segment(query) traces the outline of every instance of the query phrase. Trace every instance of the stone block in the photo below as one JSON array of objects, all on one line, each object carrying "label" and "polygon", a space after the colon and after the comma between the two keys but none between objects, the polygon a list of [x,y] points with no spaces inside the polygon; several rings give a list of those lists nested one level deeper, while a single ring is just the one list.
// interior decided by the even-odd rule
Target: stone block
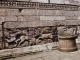
[{"label": "stone block", "polygon": [[35,9],[22,9],[21,12],[20,11],[18,15],[30,15],[28,16],[33,15],[38,15],[39,14],[39,10]]},{"label": "stone block", "polygon": [[24,21],[39,21],[40,19],[40,17],[38,16],[24,16]]},{"label": "stone block", "polygon": [[5,10],[6,9],[0,9],[0,15],[2,16],[6,15]]},{"label": "stone block", "polygon": [[53,10],[40,10],[39,15],[44,16],[50,16],[54,14]]},{"label": "stone block", "polygon": [[33,21],[32,23],[32,27],[35,27],[40,26],[40,21]]},{"label": "stone block", "polygon": [[65,25],[65,20],[57,20],[56,19],[55,24],[59,26],[61,25]]},{"label": "stone block", "polygon": [[79,23],[79,21],[77,20],[66,20],[65,23],[65,25],[78,25]]},{"label": "stone block", "polygon": [[28,21],[27,24],[28,27],[32,27],[32,22]]},{"label": "stone block", "polygon": [[78,16],[78,12],[76,11],[65,11],[65,16]]},{"label": "stone block", "polygon": [[53,21],[45,21],[47,22],[47,26],[53,26],[53,24],[54,26]]},{"label": "stone block", "polygon": [[24,21],[24,16],[17,16],[17,21]]},{"label": "stone block", "polygon": [[7,21],[17,21],[17,17],[15,16],[5,16],[4,20]]},{"label": "stone block", "polygon": [[65,20],[65,16],[53,16],[56,17],[54,20]]},{"label": "stone block", "polygon": [[4,23],[4,17],[2,16],[0,16],[0,23],[1,25],[3,21]]},{"label": "stone block", "polygon": [[52,20],[53,22],[53,19],[56,19],[52,16],[40,16],[40,20]]},{"label": "stone block", "polygon": [[53,10],[54,14],[53,12],[53,15],[61,16],[64,16],[65,15],[65,11],[63,10]]},{"label": "stone block", "polygon": [[65,4],[69,4],[71,3],[67,0],[65,0],[64,2]]},{"label": "stone block", "polygon": [[78,20],[80,20],[80,16],[78,16]]},{"label": "stone block", "polygon": [[48,0],[30,0],[33,2],[37,2],[48,3]]},{"label": "stone block", "polygon": [[15,22],[15,28],[27,27],[28,27],[28,22],[22,21],[17,21],[19,22]]},{"label": "stone block", "polygon": [[78,20],[78,17],[76,16],[66,16],[66,18],[64,19],[69,20]]},{"label": "stone block", "polygon": [[10,15],[14,16],[12,15],[18,15],[19,14],[19,10],[17,9],[6,9],[6,15],[8,16],[12,16]]},{"label": "stone block", "polygon": [[59,1],[55,0],[57,1],[53,0],[50,0],[50,3],[55,3],[64,4],[64,1],[62,0],[57,0]]},{"label": "stone block", "polygon": [[[4,27],[7,28],[16,28],[17,24],[16,26],[16,22],[5,22]],[[19,26],[19,25],[18,24],[18,26]]]},{"label": "stone block", "polygon": [[65,16],[40,16],[40,20],[52,20],[50,21],[57,20],[65,20]]},{"label": "stone block", "polygon": [[44,21],[40,21],[40,26],[47,26],[47,21],[46,21],[42,20]]}]

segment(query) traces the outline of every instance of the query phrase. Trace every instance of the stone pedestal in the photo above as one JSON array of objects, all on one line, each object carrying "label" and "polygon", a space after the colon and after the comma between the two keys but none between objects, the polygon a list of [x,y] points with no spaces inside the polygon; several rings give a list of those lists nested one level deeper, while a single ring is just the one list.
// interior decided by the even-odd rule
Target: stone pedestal
[{"label": "stone pedestal", "polygon": [[77,51],[76,40],[75,41],[76,37],[77,36],[58,36],[59,38],[59,46],[58,50],[64,52],[70,52]]}]

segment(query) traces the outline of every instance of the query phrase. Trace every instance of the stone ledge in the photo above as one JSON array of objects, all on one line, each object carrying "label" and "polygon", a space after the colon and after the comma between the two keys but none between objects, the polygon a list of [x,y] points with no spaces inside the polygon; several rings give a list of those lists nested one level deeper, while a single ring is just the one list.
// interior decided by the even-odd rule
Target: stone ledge
[{"label": "stone ledge", "polygon": [[54,48],[52,47],[56,47],[58,45],[55,43],[47,43],[49,44],[39,45],[31,46],[27,47],[19,48],[8,49],[0,50],[0,57],[5,56],[11,55],[14,54],[21,54],[26,53],[37,52],[46,51],[50,51]]}]

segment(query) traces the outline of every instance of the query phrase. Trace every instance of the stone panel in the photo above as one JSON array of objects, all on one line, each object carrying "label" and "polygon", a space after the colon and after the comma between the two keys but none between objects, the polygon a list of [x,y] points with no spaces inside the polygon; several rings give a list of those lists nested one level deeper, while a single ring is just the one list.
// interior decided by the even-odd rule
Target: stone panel
[{"label": "stone panel", "polygon": [[65,20],[65,16],[40,16],[40,20],[53,20],[51,21],[56,20]]},{"label": "stone panel", "polygon": [[5,21],[17,21],[17,16],[5,16]]},{"label": "stone panel", "polygon": [[19,14],[19,10],[17,9],[6,9],[6,15],[12,16],[10,15],[14,16],[12,15],[18,15]]},{"label": "stone panel", "polygon": [[5,15],[5,9],[0,9],[0,15]]}]

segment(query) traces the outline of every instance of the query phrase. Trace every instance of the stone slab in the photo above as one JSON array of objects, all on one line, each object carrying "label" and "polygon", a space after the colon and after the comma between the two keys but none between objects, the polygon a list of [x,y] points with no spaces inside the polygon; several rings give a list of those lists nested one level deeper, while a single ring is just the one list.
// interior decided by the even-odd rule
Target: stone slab
[{"label": "stone slab", "polygon": [[17,21],[17,16],[5,16],[4,19],[6,21]]},{"label": "stone slab", "polygon": [[40,16],[40,20],[52,20],[50,21],[57,20],[65,20],[65,16]]},{"label": "stone slab", "polygon": [[24,21],[39,21],[40,19],[40,17],[38,16],[24,16]]},{"label": "stone slab", "polygon": [[19,9],[6,9],[6,15],[8,16],[12,16],[20,14],[19,13]]}]

